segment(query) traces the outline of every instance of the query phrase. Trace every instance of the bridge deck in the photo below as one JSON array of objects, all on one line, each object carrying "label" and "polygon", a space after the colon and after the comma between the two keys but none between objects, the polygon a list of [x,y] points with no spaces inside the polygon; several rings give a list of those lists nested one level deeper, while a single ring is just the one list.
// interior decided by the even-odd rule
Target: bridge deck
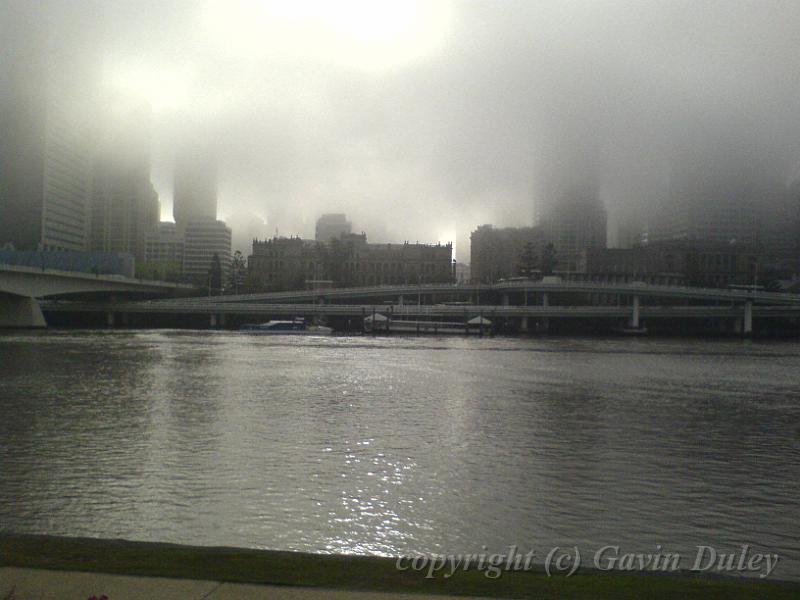
[{"label": "bridge deck", "polygon": [[[344,316],[357,317],[380,313],[395,319],[410,317],[445,318],[456,320],[482,315],[488,318],[551,317],[579,318],[628,317],[633,309],[629,306],[500,306],[494,305],[472,306],[423,306],[411,305],[399,306],[348,304],[287,304],[207,302],[203,303],[151,302],[97,303],[75,302],[42,302],[42,310],[49,312],[108,312],[139,314],[189,314],[303,316]],[[641,306],[640,311],[641,318],[693,318],[740,317],[743,312],[742,306]],[[753,316],[800,316],[800,306],[753,306]]]},{"label": "bridge deck", "polygon": [[[312,302],[321,299],[328,301],[350,299],[385,298],[395,300],[402,296],[407,301],[413,301],[419,294],[430,294],[447,295],[469,299],[488,294],[500,295],[507,294],[575,293],[687,299],[733,302],[751,301],[760,304],[775,304],[800,305],[800,295],[759,291],[673,286],[661,286],[636,283],[558,282],[530,281],[526,282],[508,282],[486,285],[480,284],[460,285],[446,284],[408,285],[309,290],[203,297],[194,298],[190,301],[198,304],[211,303],[242,303],[265,302],[273,303]],[[173,300],[162,300],[167,304]]]}]

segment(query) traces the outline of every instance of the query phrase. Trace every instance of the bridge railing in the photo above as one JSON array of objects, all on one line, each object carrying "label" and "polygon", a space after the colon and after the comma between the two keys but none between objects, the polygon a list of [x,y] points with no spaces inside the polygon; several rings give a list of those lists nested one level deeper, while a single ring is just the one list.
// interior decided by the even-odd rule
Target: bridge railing
[{"label": "bridge railing", "polygon": [[489,292],[570,292],[640,296],[689,298],[738,302],[748,301],[778,304],[800,304],[800,295],[750,290],[730,290],[718,288],[654,285],[640,283],[578,282],[547,282],[530,280],[489,284],[450,284],[384,285],[353,288],[335,288],[213,296],[161,300],[162,303],[188,302],[201,304],[220,302],[276,301],[284,300],[325,299],[378,296],[405,296],[413,304],[414,296],[423,293],[443,293],[456,292],[468,294],[479,294]]}]

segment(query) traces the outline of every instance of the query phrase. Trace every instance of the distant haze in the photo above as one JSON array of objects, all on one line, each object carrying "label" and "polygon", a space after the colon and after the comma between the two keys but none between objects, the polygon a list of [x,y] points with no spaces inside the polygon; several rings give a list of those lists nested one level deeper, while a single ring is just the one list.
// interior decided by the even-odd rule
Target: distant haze
[{"label": "distant haze", "polygon": [[314,221],[323,212],[342,212],[373,240],[455,241],[460,261],[468,258],[470,231],[480,224],[523,225],[532,223],[536,208],[571,188],[591,186],[598,190],[613,220],[651,208],[671,180],[700,162],[716,173],[740,173],[741,164],[786,184],[796,177],[800,163],[800,1],[534,1],[340,0],[245,1],[81,0],[48,1],[0,0],[0,51],[9,64],[26,56],[12,30],[21,22],[35,25],[48,49],[49,73],[80,71],[104,91],[149,103],[152,109],[152,178],[162,200],[162,218],[171,218],[173,149],[191,135],[214,140],[218,153],[220,216],[254,214],[267,222],[254,229],[313,237]]}]

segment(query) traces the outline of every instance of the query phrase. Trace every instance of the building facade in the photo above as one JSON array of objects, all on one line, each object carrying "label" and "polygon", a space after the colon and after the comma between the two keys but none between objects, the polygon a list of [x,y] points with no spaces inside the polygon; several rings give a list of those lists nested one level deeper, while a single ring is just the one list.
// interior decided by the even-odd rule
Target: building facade
[{"label": "building facade", "polygon": [[[480,283],[491,283],[503,279],[520,276],[531,266],[539,267],[543,243],[543,232],[539,227],[496,228],[491,225],[482,225],[471,233],[471,254],[470,275],[473,282]],[[528,257],[527,252],[532,252],[532,256]],[[524,264],[531,261],[532,265]]]},{"label": "building facade", "polygon": [[131,253],[140,262],[145,261],[146,237],[158,227],[160,216],[160,207],[157,194],[150,180],[150,143],[149,126],[150,112],[148,107],[128,103],[120,99],[113,99],[108,104],[93,165],[92,197],[91,246],[93,250]]},{"label": "building facade", "polygon": [[75,52],[65,52],[69,37],[65,34],[68,26],[55,20],[41,19],[40,8],[30,3],[12,3],[3,13],[3,45],[7,51],[0,62],[0,247],[7,246],[22,250],[40,250],[85,251],[89,246],[91,166],[91,119],[94,88],[88,63],[73,59]]},{"label": "building facade", "polygon": [[248,259],[248,269],[251,280],[255,280],[260,288],[275,291],[305,288],[312,281],[328,281],[339,287],[383,285],[406,285],[432,283],[448,283],[453,281],[452,245],[431,245],[414,243],[372,244],[367,242],[366,234],[348,234],[326,244],[297,237],[285,238],[276,237],[265,241],[254,241],[252,254]]},{"label": "building facade", "polygon": [[91,157],[89,129],[71,110],[50,99],[35,97],[26,99],[6,98],[0,108],[0,201],[0,246],[11,243],[17,250],[59,250],[84,251],[89,248],[91,172]]},{"label": "building facade", "polygon": [[115,172],[100,168],[95,170],[92,192],[91,246],[94,251],[129,252],[139,261],[146,261],[146,252],[147,236],[156,230],[159,222],[160,210],[158,195],[149,179],[139,179],[122,172]]},{"label": "building facade", "polygon": [[228,281],[231,259],[231,229],[222,221],[210,218],[189,220],[186,224],[182,235],[184,246],[183,273],[186,280],[200,285],[206,284],[214,261],[214,254],[219,257],[222,273],[222,282]]},{"label": "building facade", "polygon": [[650,243],[627,249],[587,249],[582,254],[580,271],[600,281],[640,281],[723,288],[732,285],[753,285],[757,275],[759,257],[754,248],[740,245],[713,242],[670,241]]},{"label": "building facade", "polygon": [[184,250],[184,238],[178,235],[176,224],[171,222],[160,222],[155,230],[146,236],[145,261],[155,263],[168,263],[180,265],[181,274],[183,272]]}]

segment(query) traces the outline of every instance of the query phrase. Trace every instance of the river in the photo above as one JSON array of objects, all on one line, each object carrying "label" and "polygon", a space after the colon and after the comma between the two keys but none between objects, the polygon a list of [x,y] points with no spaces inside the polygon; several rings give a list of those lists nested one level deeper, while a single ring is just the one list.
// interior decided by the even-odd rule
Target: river
[{"label": "river", "polygon": [[576,546],[590,553],[606,544],[644,553],[658,548],[692,555],[698,545],[735,550],[745,544],[782,557],[772,578],[800,580],[800,376],[800,344],[789,342],[573,338],[542,338],[286,337],[250,336],[234,332],[49,330],[0,334],[0,530],[306,551],[390,555],[425,553],[505,552],[511,545],[542,555],[555,545]]}]

